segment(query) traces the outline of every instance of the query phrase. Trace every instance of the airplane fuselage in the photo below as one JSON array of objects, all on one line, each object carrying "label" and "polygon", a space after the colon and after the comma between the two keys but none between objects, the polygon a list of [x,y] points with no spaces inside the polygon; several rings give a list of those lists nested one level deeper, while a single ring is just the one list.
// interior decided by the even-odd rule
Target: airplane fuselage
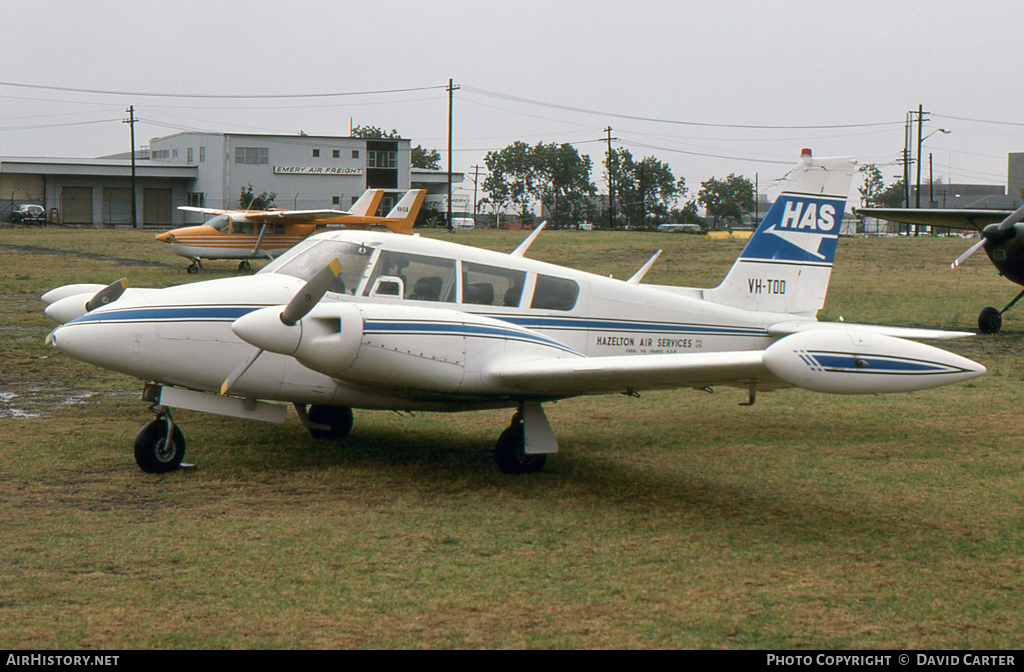
[{"label": "airplane fuselage", "polygon": [[[762,349],[776,339],[765,329],[771,324],[793,319],[791,315],[756,312],[712,304],[702,299],[703,290],[634,284],[524,258],[438,241],[371,232],[341,231],[314,236],[303,247],[328,240],[349,247],[364,266],[342,275],[347,286],[326,295],[317,311],[330,312],[331,304],[348,304],[360,313],[364,335],[358,354],[344,372],[344,380],[312,371],[290,356],[266,353],[232,390],[234,395],[299,403],[344,405],[359,408],[426,408],[445,410],[516,405],[522,391],[495,389],[485,374],[500,349],[537,349],[538,356],[585,357],[712,352]],[[82,316],[58,330],[59,346],[79,358],[141,379],[215,392],[228,374],[253,349],[231,331],[235,320],[258,309],[285,303],[303,286],[304,279],[290,274],[286,263],[249,277],[219,279],[156,290],[129,290],[115,303]],[[751,284],[751,292],[771,291],[764,285]],[[409,380],[431,381],[409,389]],[[432,295],[416,294],[428,285]]]}]

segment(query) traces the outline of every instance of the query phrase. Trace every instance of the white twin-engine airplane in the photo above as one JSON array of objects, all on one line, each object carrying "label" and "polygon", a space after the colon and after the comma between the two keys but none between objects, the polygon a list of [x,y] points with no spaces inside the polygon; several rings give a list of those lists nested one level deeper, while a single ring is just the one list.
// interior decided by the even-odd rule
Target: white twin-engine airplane
[{"label": "white twin-engine airplane", "polygon": [[951,339],[967,333],[815,321],[816,312],[823,306],[854,162],[849,159],[814,159],[806,149],[779,197],[722,283],[714,290],[639,284],[654,258],[626,282],[524,258],[537,230],[510,254],[384,232],[336,231],[310,237],[253,276],[218,279],[162,289],[124,289],[124,284],[64,286],[45,294],[46,314],[60,323],[47,340],[73,357],[147,381],[143,396],[157,416],[141,428],[135,442],[136,461],[148,473],[179,468],[186,444],[168,409],[179,408],[283,423],[288,407],[271,401],[293,403],[302,424],[318,439],[343,439],[353,426],[352,408],[450,412],[502,407],[517,409],[496,444],[496,461],[504,473],[537,472],[558,446],[542,406],[546,402],[581,395],[724,385],[746,389],[753,404],[756,392],[786,387],[841,394],[873,394],[930,388],[974,378],[987,370],[969,359],[910,339]]}]

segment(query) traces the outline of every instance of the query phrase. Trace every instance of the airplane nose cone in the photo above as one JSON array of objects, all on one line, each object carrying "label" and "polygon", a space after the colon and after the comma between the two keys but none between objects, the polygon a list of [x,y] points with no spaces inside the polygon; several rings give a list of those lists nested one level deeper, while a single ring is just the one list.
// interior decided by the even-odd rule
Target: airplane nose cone
[{"label": "airplane nose cone", "polygon": [[49,318],[60,324],[64,324],[86,313],[87,312],[86,305],[91,295],[87,294],[79,294],[63,298],[52,303],[44,309],[44,314]]},{"label": "airplane nose cone", "polygon": [[172,231],[169,231],[155,236],[155,240],[166,243],[170,243],[175,241],[175,239]]}]

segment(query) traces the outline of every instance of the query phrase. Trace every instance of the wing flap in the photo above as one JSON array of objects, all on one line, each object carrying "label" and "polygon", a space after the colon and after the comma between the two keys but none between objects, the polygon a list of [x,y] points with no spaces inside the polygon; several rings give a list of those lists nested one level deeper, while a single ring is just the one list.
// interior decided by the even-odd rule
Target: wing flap
[{"label": "wing flap", "polygon": [[718,385],[744,387],[757,386],[760,390],[788,386],[768,370],[763,361],[764,351],[735,351],[727,352],[547,359],[523,361],[496,366],[489,374],[505,385],[520,391],[538,395],[557,396],[579,395],[690,387],[700,388]]},{"label": "wing flap", "polygon": [[930,339],[935,340],[951,340],[976,335],[970,332],[938,330],[919,328],[861,324],[853,323],[819,322],[815,321],[795,321],[770,325],[767,329],[768,335],[782,337],[797,333],[809,331],[840,331],[850,333],[862,333],[888,336],[912,340]]}]

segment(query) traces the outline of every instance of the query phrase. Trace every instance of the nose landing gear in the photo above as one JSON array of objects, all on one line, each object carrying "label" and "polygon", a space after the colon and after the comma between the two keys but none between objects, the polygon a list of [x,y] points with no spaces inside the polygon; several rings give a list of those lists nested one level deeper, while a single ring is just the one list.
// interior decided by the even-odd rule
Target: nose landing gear
[{"label": "nose landing gear", "polygon": [[144,472],[156,474],[177,470],[181,465],[185,450],[185,440],[182,432],[174,423],[168,410],[154,408],[156,417],[141,427],[135,439],[134,452],[137,464]]}]

